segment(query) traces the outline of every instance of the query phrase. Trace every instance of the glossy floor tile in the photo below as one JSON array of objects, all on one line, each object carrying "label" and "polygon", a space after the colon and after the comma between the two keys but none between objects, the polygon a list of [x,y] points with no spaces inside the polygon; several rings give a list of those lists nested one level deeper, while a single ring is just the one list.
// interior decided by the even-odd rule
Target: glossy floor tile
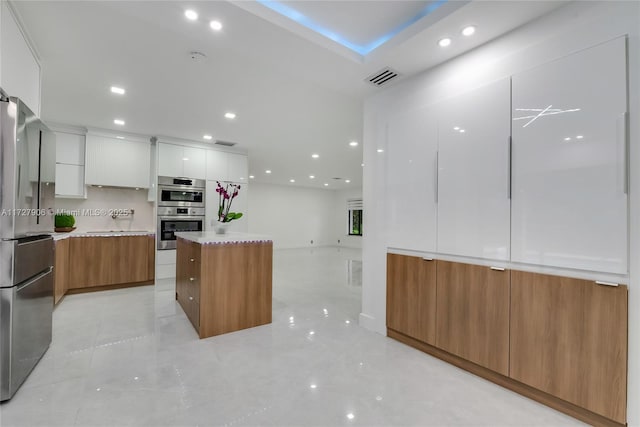
[{"label": "glossy floor tile", "polygon": [[13,399],[0,406],[0,426],[255,426],[432,425],[541,426],[579,425],[577,421],[399,343],[359,327],[362,264],[359,250],[323,248],[300,250],[279,250],[274,252],[273,324],[201,340],[175,301],[175,283],[167,279],[150,286],[67,296],[54,312],[54,330],[52,346]]}]

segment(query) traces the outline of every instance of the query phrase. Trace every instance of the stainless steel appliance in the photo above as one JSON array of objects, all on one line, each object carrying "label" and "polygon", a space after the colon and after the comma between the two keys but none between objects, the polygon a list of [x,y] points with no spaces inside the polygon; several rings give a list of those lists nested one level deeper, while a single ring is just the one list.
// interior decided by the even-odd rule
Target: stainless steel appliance
[{"label": "stainless steel appliance", "polygon": [[159,207],[176,207],[205,208],[205,192],[206,182],[203,180],[184,178],[158,177],[158,195],[157,199]]},{"label": "stainless steel appliance", "polygon": [[52,332],[53,288],[53,239],[44,233],[53,231],[53,186],[51,182],[41,185],[43,174],[51,174],[55,166],[55,158],[48,153],[55,153],[55,138],[42,122],[18,98],[8,97],[0,88],[0,400],[4,401],[12,397],[50,345]]},{"label": "stainless steel appliance", "polygon": [[194,231],[203,231],[205,219],[205,209],[198,207],[158,207],[157,236],[157,246],[159,250],[172,249],[176,249],[176,241],[175,232]]}]

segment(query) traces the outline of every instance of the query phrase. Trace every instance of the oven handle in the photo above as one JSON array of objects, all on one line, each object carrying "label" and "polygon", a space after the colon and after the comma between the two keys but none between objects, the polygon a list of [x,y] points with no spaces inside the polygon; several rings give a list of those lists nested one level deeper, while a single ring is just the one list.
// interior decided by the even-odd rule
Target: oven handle
[{"label": "oven handle", "polygon": [[205,220],[205,216],[188,216],[184,215],[186,216],[158,216],[158,220],[183,220],[181,219],[188,220],[200,220],[204,221]]}]

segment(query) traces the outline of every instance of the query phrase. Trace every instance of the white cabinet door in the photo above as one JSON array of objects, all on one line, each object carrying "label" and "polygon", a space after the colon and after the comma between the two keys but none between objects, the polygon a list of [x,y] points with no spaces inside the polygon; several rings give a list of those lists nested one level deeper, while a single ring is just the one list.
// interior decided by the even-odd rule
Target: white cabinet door
[{"label": "white cabinet door", "polygon": [[242,154],[228,153],[228,180],[233,182],[240,183],[244,183],[248,182],[248,169],[247,156]]},{"label": "white cabinet door", "polygon": [[86,198],[84,178],[84,166],[61,164],[56,164],[55,187],[55,197]]},{"label": "white cabinet door", "polygon": [[55,132],[56,138],[56,162],[60,163],[76,165],[85,165],[85,136],[83,135],[74,134],[63,132]]},{"label": "white cabinet door", "polygon": [[228,153],[215,150],[207,150],[206,157],[206,180],[225,181],[229,180],[228,176]]},{"label": "white cabinet door", "polygon": [[387,229],[388,234],[387,245],[391,247],[432,252],[436,250],[436,172],[437,126],[435,110],[422,109],[396,116],[389,121],[387,127]]},{"label": "white cabinet door", "polygon": [[510,229],[509,168],[510,106],[510,79],[505,79],[454,98],[439,105],[438,136],[438,240],[437,249],[438,253],[508,261],[509,257]]},{"label": "white cabinet door", "polygon": [[512,260],[518,262],[623,274],[627,272],[627,169],[626,165],[627,137],[625,129],[626,99],[626,40],[619,38],[516,75],[512,77],[513,99],[513,165]]},{"label": "white cabinet door", "polygon": [[183,171],[182,175],[177,175],[179,176],[196,179],[206,179],[206,150],[198,148],[188,147],[183,147]]},{"label": "white cabinet door", "polygon": [[97,135],[88,135],[86,143],[86,185],[102,185],[122,187],[149,188],[150,153],[150,146],[149,142],[123,140]]},{"label": "white cabinet door", "polygon": [[183,162],[184,155],[182,146],[170,144],[160,143],[158,145],[158,176],[178,177],[182,177],[184,171]]}]

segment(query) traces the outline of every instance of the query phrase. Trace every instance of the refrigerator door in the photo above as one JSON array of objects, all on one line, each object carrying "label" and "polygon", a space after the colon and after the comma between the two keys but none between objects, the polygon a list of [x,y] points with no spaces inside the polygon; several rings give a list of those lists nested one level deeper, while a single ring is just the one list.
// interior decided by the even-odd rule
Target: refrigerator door
[{"label": "refrigerator door", "polygon": [[46,222],[40,225],[40,217],[48,215],[48,211],[40,209],[40,151],[42,128],[46,129],[41,122],[26,105],[16,98],[11,98],[0,103],[0,142],[1,146],[0,155],[0,175],[2,179],[2,193],[0,197],[0,239],[12,239],[43,231],[52,231]]}]

